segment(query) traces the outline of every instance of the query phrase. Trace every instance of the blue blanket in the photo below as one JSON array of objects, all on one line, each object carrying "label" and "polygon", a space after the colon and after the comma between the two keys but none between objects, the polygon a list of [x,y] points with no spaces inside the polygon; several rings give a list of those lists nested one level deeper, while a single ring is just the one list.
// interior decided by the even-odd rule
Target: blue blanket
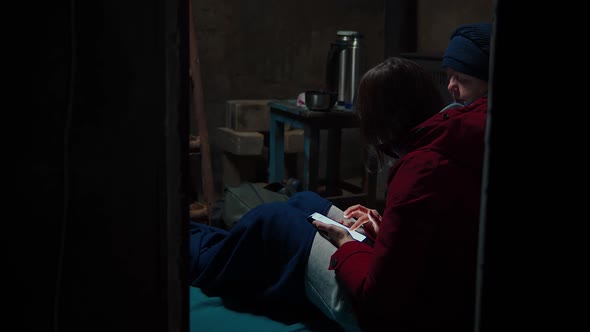
[{"label": "blue blanket", "polygon": [[327,213],[332,203],[312,192],[299,192],[292,196],[285,202],[271,202],[257,206],[248,212],[228,231],[202,224],[191,222],[190,237],[190,254],[189,275],[191,286],[198,287],[207,295],[253,299],[272,308],[288,304],[294,307],[307,305],[304,286],[304,274],[313,240],[317,231],[307,218],[313,212]]}]

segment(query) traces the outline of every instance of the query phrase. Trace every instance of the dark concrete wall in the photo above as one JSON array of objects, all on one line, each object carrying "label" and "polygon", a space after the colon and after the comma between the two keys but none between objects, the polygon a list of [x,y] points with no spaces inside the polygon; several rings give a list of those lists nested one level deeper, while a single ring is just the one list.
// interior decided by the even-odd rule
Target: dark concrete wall
[{"label": "dark concrete wall", "polygon": [[335,40],[337,30],[357,30],[365,35],[364,43],[369,65],[378,62],[383,55],[383,1],[366,1],[362,0],[346,1],[333,0],[323,1],[304,0],[300,1],[282,1],[264,0],[238,1],[194,0],[194,10],[204,84],[204,93],[207,103],[208,119],[212,127],[222,124],[223,110],[228,99],[294,98],[305,89],[324,86],[325,64],[330,42]]},{"label": "dark concrete wall", "polygon": [[437,53],[443,52],[446,47],[451,33],[456,26],[463,23],[470,23],[484,21],[490,22],[494,19],[495,13],[495,0],[447,0],[443,1],[435,0],[421,0],[416,2],[418,6],[417,25],[417,47],[420,52]]}]

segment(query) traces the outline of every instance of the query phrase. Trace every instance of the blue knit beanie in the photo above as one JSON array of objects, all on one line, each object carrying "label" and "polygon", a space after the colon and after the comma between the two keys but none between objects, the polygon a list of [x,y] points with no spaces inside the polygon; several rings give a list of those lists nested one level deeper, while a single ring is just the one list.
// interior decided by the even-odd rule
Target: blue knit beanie
[{"label": "blue knit beanie", "polygon": [[444,54],[442,61],[442,68],[449,67],[459,72],[478,78],[487,82],[489,74],[489,64],[490,42],[492,27],[492,23],[477,23],[473,24],[467,24],[461,25],[455,29],[451,35],[449,44]]}]

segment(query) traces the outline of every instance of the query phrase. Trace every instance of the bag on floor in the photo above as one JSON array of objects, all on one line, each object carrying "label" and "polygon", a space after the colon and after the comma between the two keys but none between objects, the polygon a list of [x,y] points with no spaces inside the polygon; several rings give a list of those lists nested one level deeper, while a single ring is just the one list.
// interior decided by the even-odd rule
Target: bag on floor
[{"label": "bag on floor", "polygon": [[244,182],[237,186],[225,186],[223,196],[222,218],[225,225],[229,228],[233,227],[234,223],[238,221],[244,214],[260,204],[271,202],[283,201],[287,201],[290,195],[278,191],[267,189],[270,188],[276,188],[276,186],[267,185],[265,186],[248,182]]}]

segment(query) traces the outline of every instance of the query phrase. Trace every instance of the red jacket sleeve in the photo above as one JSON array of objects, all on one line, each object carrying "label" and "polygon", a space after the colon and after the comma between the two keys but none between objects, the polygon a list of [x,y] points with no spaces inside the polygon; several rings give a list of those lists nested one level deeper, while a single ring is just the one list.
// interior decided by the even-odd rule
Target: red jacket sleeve
[{"label": "red jacket sleeve", "polygon": [[353,297],[360,324],[368,330],[372,322],[397,322],[403,325],[403,320],[411,320],[417,299],[422,291],[420,283],[424,281],[427,265],[433,256],[433,235],[437,230],[437,223],[444,221],[450,203],[446,192],[450,187],[449,181],[456,181],[455,177],[447,166],[447,161],[436,152],[428,151],[421,151],[408,156],[394,165],[391,171],[385,210],[383,214],[379,232],[373,248],[363,243],[353,241],[345,243],[332,255],[329,269],[335,270],[336,276]]}]

